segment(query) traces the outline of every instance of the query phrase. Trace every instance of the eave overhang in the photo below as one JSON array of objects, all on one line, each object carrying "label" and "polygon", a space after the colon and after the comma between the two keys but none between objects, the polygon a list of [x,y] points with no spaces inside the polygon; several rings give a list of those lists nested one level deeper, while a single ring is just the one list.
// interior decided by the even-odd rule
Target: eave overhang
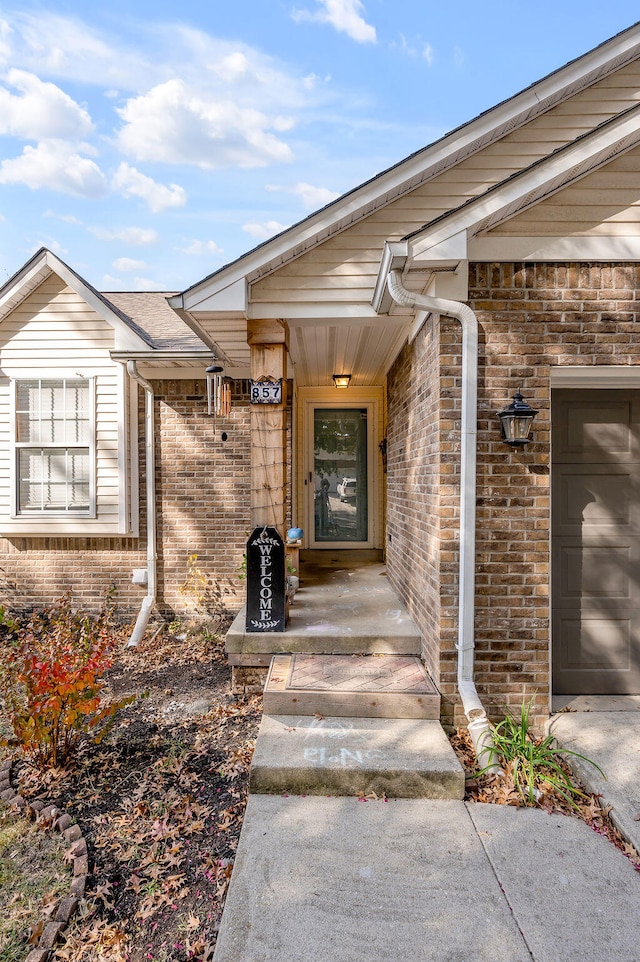
[{"label": "eave overhang", "polygon": [[[624,152],[640,144],[640,104],[625,111],[569,144],[455,209],[408,235],[399,242],[386,242],[372,304],[382,314],[391,308],[391,299],[386,290],[386,279],[390,269],[427,272],[456,270],[470,259],[481,259],[484,239],[492,229],[593,172]],[[524,259],[523,253],[529,249],[531,257],[540,256],[543,248],[548,256],[576,259],[577,251],[602,259],[603,238],[553,238],[549,243],[543,238],[521,238],[518,253],[514,253],[514,238],[500,238],[506,260]],[[614,238],[615,249],[640,258],[640,242],[631,238]],[[497,238],[490,238],[491,250],[495,256]]]},{"label": "eave overhang", "polygon": [[640,55],[640,22],[573,61],[427,147],[423,148],[325,207],[212,274],[169,301],[172,307],[197,314],[203,311],[230,311],[249,317],[249,286],[320,244],[456,165],[468,157],[629,63]]},{"label": "eave overhang", "polygon": [[0,322],[17,307],[50,276],[54,274],[61,278],[67,286],[73,290],[107,323],[113,328],[116,347],[122,349],[148,351],[151,345],[133,328],[133,322],[71,268],[49,250],[41,248],[21,269],[0,288]]}]

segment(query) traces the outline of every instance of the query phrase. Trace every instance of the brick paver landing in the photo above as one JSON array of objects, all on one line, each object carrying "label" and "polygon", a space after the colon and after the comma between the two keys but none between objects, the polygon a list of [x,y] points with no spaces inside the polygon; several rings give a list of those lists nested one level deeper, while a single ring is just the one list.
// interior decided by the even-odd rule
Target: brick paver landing
[{"label": "brick paver landing", "polygon": [[370,692],[433,693],[435,689],[421,662],[416,657],[387,655],[373,656],[319,656],[307,654],[297,654],[293,656],[288,684],[289,689],[311,689],[317,691],[328,690],[350,692],[366,691]]},{"label": "brick paver landing", "polygon": [[273,713],[328,714],[367,717],[412,718],[439,718],[439,694],[421,662],[417,657],[400,655],[320,655],[296,653],[274,656],[265,688],[264,711]]}]

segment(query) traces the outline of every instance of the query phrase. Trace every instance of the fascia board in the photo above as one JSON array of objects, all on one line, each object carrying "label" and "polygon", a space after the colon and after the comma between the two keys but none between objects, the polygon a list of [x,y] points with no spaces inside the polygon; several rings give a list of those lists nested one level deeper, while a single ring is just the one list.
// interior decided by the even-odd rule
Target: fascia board
[{"label": "fascia board", "polygon": [[47,263],[56,274],[73,290],[86,301],[86,303],[114,329],[114,348],[120,350],[149,350],[149,345],[130,328],[105,302],[82,278],[51,252],[47,250],[46,255]]},{"label": "fascia board", "polygon": [[464,229],[445,237],[442,240],[420,251],[420,267],[426,267],[455,268],[459,262],[468,259],[468,231]]},{"label": "fascia board", "polygon": [[200,339],[207,347],[211,351],[215,351],[215,345],[209,334],[195,318],[182,308],[178,308],[170,303],[177,298],[167,298],[169,305],[173,307],[179,317]]},{"label": "fascia board", "polygon": [[244,274],[224,286],[213,290],[199,289],[169,298],[168,302],[171,307],[199,313],[204,312],[217,312],[225,314],[231,312],[246,316],[248,301],[248,292],[246,279]]},{"label": "fascia board", "polygon": [[34,262],[26,267],[14,277],[12,282],[5,287],[0,295],[0,319],[2,319],[14,309],[17,305],[43,282],[52,272],[43,255]]},{"label": "fascia board", "polygon": [[318,328],[330,326],[339,329],[343,328],[356,329],[361,327],[378,328],[387,328],[402,327],[406,324],[409,311],[406,315],[399,314],[389,315],[377,314],[373,316],[343,317],[330,317],[326,315],[320,318],[296,316],[292,321],[290,326],[297,329]]},{"label": "fascia board", "polygon": [[390,271],[395,270],[400,272],[404,271],[409,255],[409,245],[407,241],[385,241],[376,283],[371,302],[374,312],[378,314],[388,314],[393,304],[393,300],[388,290],[387,279]]},{"label": "fascia board", "polygon": [[129,350],[113,350],[109,352],[112,359],[116,361],[125,362],[128,360],[143,360],[149,363],[165,363],[169,361],[175,361],[187,363],[193,361],[200,363],[210,360],[211,354],[210,350],[196,351],[192,350],[188,351],[175,351],[153,350],[149,349],[145,351]]},{"label": "fascia board", "polygon": [[253,304],[249,312],[249,319],[256,320],[267,318],[275,318],[285,320],[294,320],[298,318],[336,319],[343,318],[376,318],[376,313],[370,303],[362,302],[342,303],[317,301],[305,303],[261,302]]},{"label": "fascia board", "polygon": [[429,168],[437,168],[473,145],[483,146],[491,142],[496,131],[502,135],[533,118],[561,100],[565,91],[567,96],[628,62],[640,53],[640,22],[631,27],[476,118],[373,178],[314,214],[234,261],[169,301],[172,307],[184,307],[189,303],[198,303],[199,292],[204,291],[205,298],[228,287],[260,270],[269,273],[296,255],[299,246],[302,254],[331,234],[349,226],[372,205],[383,206],[386,195],[391,194],[394,199],[397,191]]},{"label": "fascia board", "polygon": [[504,235],[494,236],[490,234],[469,238],[468,259],[475,262],[512,261],[537,261],[541,262],[570,261],[607,261],[640,262],[640,236],[605,235],[589,236],[512,236]]},{"label": "fascia board", "polygon": [[419,261],[423,255],[428,257],[431,249],[464,230],[469,234],[497,225],[502,214],[504,219],[538,203],[554,192],[574,182],[640,142],[640,104],[571,144],[474,199],[444,218],[409,238],[412,258]]},{"label": "fascia board", "polygon": [[50,251],[42,249],[13,279],[3,290],[0,296],[0,319],[7,315],[13,309],[53,272],[73,290],[107,323],[114,329],[115,348],[149,350],[148,344],[133,331],[83,279]]}]

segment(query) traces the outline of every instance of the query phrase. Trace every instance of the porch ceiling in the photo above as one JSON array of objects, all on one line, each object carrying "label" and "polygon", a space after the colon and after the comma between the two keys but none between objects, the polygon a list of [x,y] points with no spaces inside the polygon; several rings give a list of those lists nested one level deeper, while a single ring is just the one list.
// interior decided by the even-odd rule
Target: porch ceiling
[{"label": "porch ceiling", "polygon": [[332,374],[337,373],[352,373],[352,386],[366,387],[381,384],[390,366],[407,338],[408,326],[404,321],[388,324],[363,323],[338,321],[334,320],[326,324],[290,321],[290,331],[289,350],[295,369],[296,382],[301,386],[318,387],[332,386]]},{"label": "porch ceiling", "polygon": [[[298,386],[317,387],[332,386],[332,374],[337,373],[352,373],[352,385],[366,387],[380,384],[407,337],[412,318],[393,316],[342,319],[289,318],[289,352]],[[215,346],[215,353],[225,365],[227,374],[234,377],[234,369],[247,371],[250,361],[245,319],[198,315],[198,326],[204,328]]]}]

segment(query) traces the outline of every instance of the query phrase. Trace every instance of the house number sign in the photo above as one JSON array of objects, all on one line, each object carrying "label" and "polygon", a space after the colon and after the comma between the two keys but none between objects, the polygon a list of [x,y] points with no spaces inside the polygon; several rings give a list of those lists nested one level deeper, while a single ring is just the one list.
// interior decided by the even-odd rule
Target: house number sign
[{"label": "house number sign", "polygon": [[247,589],[246,632],[281,632],[285,630],[285,552],[284,543],[276,527],[256,527],[247,543]]},{"label": "house number sign", "polygon": [[252,404],[278,404],[282,403],[282,379],[276,380],[274,379],[264,378],[250,381],[250,400]]}]

